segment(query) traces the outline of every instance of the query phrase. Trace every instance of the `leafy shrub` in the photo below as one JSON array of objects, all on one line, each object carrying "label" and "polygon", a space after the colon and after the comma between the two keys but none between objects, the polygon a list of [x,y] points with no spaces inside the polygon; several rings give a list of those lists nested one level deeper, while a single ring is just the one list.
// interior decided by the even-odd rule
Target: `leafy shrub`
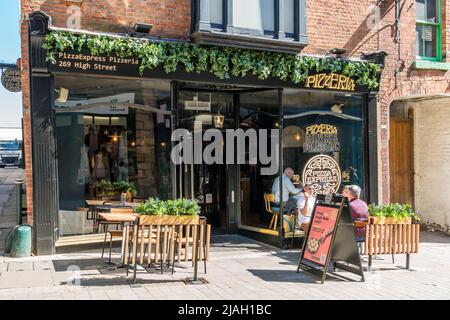
[{"label": "leafy shrub", "polygon": [[145,215],[171,215],[175,216],[190,215],[198,215],[200,212],[200,208],[196,201],[192,200],[185,199],[169,200],[164,201],[156,198],[150,198],[146,201],[136,206],[134,210],[137,213]]},{"label": "leafy shrub", "polygon": [[374,217],[385,218],[391,218],[402,219],[411,217],[415,219],[416,221],[420,221],[420,217],[412,211],[412,206],[408,204],[404,204],[394,203],[395,204],[380,205],[370,204],[369,209],[370,215]]}]

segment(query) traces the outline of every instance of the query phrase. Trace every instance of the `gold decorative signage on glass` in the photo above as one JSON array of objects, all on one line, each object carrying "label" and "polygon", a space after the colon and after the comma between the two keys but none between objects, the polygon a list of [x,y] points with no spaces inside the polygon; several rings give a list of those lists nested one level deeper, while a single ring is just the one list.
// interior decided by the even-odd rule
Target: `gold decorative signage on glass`
[{"label": "gold decorative signage on glass", "polygon": [[307,163],[304,168],[302,177],[304,184],[309,184],[312,186],[315,195],[320,194],[324,194],[324,195],[337,192],[339,188],[341,181],[341,172],[338,164],[332,157],[325,155],[319,155],[310,159]]},{"label": "gold decorative signage on glass", "polygon": [[316,124],[305,127],[305,139],[303,145],[303,153],[325,153],[340,152],[340,145],[338,137],[338,130],[336,126],[325,124]]},{"label": "gold decorative signage on glass", "polygon": [[354,80],[346,76],[333,73],[327,74],[329,73],[320,73],[322,74],[317,74],[306,77],[305,86],[306,88],[325,89],[330,89],[348,91],[355,91],[355,87],[356,85]]}]

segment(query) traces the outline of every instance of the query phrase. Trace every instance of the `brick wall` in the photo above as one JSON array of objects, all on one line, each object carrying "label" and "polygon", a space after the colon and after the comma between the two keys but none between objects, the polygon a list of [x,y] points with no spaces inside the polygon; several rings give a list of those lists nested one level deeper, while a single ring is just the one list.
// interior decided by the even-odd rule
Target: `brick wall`
[{"label": "brick wall", "polygon": [[[393,100],[413,94],[430,94],[450,92],[449,73],[440,71],[419,71],[412,68],[415,55],[415,0],[401,0],[402,8],[400,42],[395,42],[395,0],[385,0],[381,2],[379,14],[381,20],[378,26],[375,21],[376,15],[370,10],[379,0],[308,0],[308,26],[309,44],[301,53],[306,54],[324,54],[334,47],[346,48],[351,56],[359,56],[364,51],[384,50],[389,53],[383,75],[379,99],[379,144],[380,173],[379,182],[383,202],[389,201],[389,106]],[[89,30],[119,32],[127,32],[137,22],[154,24],[151,34],[188,40],[190,25],[190,0],[82,0],[81,28]],[[32,211],[31,194],[31,149],[29,129],[30,120],[29,105],[27,35],[27,20],[22,20],[22,39],[23,78],[24,88],[23,92],[26,160],[27,165],[28,207]],[[75,0],[21,0],[22,19],[37,9],[47,13],[53,18],[53,25],[65,27],[68,16],[67,7],[80,2]],[[442,0],[444,17],[443,34],[443,51],[449,62],[450,52],[450,0]]]}]

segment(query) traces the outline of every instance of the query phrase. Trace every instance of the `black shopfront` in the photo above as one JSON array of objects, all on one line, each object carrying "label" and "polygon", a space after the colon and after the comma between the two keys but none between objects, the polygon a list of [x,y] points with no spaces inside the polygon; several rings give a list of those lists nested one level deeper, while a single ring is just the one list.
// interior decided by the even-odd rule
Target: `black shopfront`
[{"label": "black shopfront", "polygon": [[[30,49],[32,133],[34,242],[38,254],[54,253],[57,239],[91,232],[91,228],[74,213],[87,199],[95,197],[96,184],[104,180],[133,182],[137,187],[137,197],[182,198],[194,198],[199,202],[203,213],[213,225],[215,233],[237,233],[280,246],[285,241],[283,223],[271,224],[272,214],[267,210],[264,195],[270,194],[274,180],[287,167],[291,167],[297,175],[301,175],[307,162],[316,155],[327,153],[335,159],[342,173],[339,188],[348,183],[362,186],[364,200],[377,202],[377,93],[366,88],[346,82],[351,80],[328,74],[336,79],[336,86],[331,88],[314,88],[314,79],[296,84],[275,79],[261,80],[254,76],[221,80],[209,73],[188,73],[182,70],[168,74],[158,67],[140,75],[138,62],[132,59],[122,60],[106,56],[87,61],[88,53],[65,52],[59,55],[55,64],[45,61],[46,52],[42,47],[47,33],[58,28],[49,27],[49,17],[38,12],[30,15]],[[213,127],[223,132],[229,129],[254,129],[279,130],[278,156],[278,169],[274,175],[260,175],[262,163],[249,161],[239,164],[174,164],[170,157],[172,147],[171,134],[176,129],[183,128],[193,132],[200,121],[202,131]],[[332,132],[336,150],[321,150],[319,140],[311,135],[322,130]],[[217,114],[224,123],[216,125]]]}]

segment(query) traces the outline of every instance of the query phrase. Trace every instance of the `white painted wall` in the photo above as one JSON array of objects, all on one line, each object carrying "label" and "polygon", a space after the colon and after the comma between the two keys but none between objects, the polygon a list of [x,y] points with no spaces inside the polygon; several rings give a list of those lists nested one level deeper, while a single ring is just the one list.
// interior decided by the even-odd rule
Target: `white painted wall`
[{"label": "white painted wall", "polygon": [[450,225],[450,97],[446,98],[439,98],[414,103],[414,154],[415,176],[415,204],[416,212],[422,217],[424,222],[432,222],[444,226]]}]

